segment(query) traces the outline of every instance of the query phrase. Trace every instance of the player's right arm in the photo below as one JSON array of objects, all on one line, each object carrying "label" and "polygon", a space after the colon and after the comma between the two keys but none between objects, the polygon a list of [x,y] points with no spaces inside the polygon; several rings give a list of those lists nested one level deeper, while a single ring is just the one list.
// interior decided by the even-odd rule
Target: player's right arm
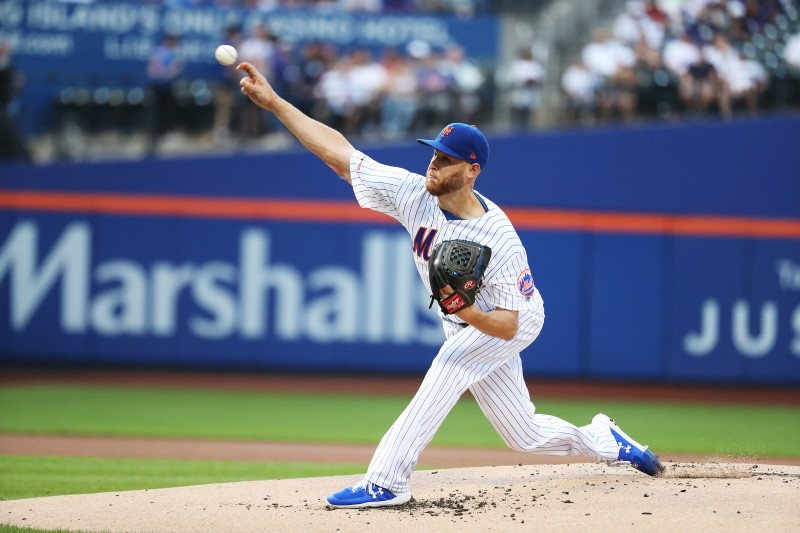
[{"label": "player's right arm", "polygon": [[277,94],[263,75],[253,66],[245,61],[237,65],[237,70],[245,71],[246,76],[240,80],[241,92],[249,97],[255,104],[273,113],[306,148],[318,157],[350,184],[350,157],[355,150],[343,135],[335,130],[307,116]]}]

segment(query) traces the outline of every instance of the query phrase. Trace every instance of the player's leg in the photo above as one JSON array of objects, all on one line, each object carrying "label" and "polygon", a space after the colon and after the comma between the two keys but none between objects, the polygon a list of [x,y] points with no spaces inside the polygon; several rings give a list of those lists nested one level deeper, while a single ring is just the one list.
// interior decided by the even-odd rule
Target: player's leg
[{"label": "player's leg", "polygon": [[434,360],[414,398],[380,441],[364,479],[360,484],[343,490],[328,497],[328,503],[341,507],[365,507],[403,504],[410,499],[408,481],[417,463],[418,456],[433,437],[446,416],[471,383],[477,381],[518,351],[512,344],[494,337],[488,336],[473,328],[458,329],[447,332],[448,338]]},{"label": "player's leg", "polygon": [[618,447],[609,431],[599,432],[587,427],[581,428],[554,416],[535,413],[535,406],[531,401],[523,376],[520,356],[516,355],[483,379],[469,388],[487,418],[509,447],[518,451],[549,455],[581,455],[600,460],[616,460]]},{"label": "player's leg", "polygon": [[418,456],[433,437],[444,419],[461,396],[472,384],[481,380],[533,342],[541,330],[544,318],[541,302],[539,307],[525,316],[524,324],[513,341],[507,341],[487,335],[472,327],[463,328],[456,324],[445,322],[444,326],[447,339],[434,360],[414,398],[382,439],[369,466],[365,481],[390,490],[404,493],[408,491],[408,481],[417,463]]},{"label": "player's leg", "polygon": [[447,340],[434,360],[414,398],[382,439],[368,468],[367,479],[380,486],[401,491],[408,491],[408,481],[416,465],[419,454],[430,441],[453,406],[472,383],[479,380],[515,353],[512,344],[497,338],[488,336],[473,328],[466,328]]},{"label": "player's leg", "polygon": [[614,420],[603,414],[596,415],[588,425],[579,427],[552,415],[536,414],[523,378],[521,358],[517,355],[470,388],[484,413],[509,447],[519,451],[549,455],[581,455],[613,464],[628,464],[649,475],[660,475],[664,469],[657,457],[644,446],[633,440],[618,427]]}]

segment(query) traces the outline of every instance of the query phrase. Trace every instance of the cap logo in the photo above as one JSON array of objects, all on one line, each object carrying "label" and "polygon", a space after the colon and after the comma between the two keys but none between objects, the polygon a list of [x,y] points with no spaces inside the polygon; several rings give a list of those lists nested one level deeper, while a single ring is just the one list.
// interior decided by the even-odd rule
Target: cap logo
[{"label": "cap logo", "polygon": [[453,128],[452,126],[449,126],[442,131],[441,136],[443,138],[448,135],[452,132]]},{"label": "cap logo", "polygon": [[470,152],[470,158],[473,159],[477,159],[477,157],[474,153],[473,151],[471,154]]}]

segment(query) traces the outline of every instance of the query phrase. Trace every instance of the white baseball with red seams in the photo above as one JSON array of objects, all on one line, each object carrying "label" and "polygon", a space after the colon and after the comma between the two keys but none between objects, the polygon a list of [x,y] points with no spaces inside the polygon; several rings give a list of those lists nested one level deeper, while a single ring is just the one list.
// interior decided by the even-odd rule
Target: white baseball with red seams
[{"label": "white baseball with red seams", "polygon": [[443,241],[461,239],[489,246],[493,252],[474,305],[485,311],[501,308],[519,312],[519,329],[514,338],[508,341],[488,335],[466,324],[455,315],[440,314],[446,338],[412,401],[381,440],[368,469],[365,480],[395,492],[407,492],[409,480],[421,452],[433,437],[447,415],[465,391],[470,390],[488,419],[510,448],[521,451],[549,455],[581,455],[604,461],[617,460],[619,446],[606,427],[591,425],[579,427],[553,416],[536,414],[524,381],[520,353],[534,341],[541,331],[545,315],[541,296],[534,284],[524,247],[506,214],[495,204],[475,191],[486,212],[481,217],[469,219],[459,219],[441,209],[436,198],[425,190],[425,177],[400,168],[382,165],[357,150],[350,158],[350,176],[359,205],[387,214],[400,222],[411,235],[414,261],[422,280],[430,293],[428,266],[430,250]]},{"label": "white baseball with red seams", "polygon": [[237,49],[230,45],[221,45],[216,48],[215,53],[215,57],[218,62],[223,65],[228,66],[232,65],[236,62],[238,58],[238,54]]}]

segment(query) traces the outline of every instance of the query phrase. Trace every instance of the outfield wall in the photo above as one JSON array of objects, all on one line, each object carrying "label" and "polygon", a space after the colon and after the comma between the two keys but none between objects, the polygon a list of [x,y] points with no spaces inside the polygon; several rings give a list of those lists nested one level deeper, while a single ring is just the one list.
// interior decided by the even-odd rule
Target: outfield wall
[{"label": "outfield wall", "polygon": [[[392,219],[357,207],[348,185],[312,156],[298,152],[217,158],[0,168],[0,362],[407,373],[424,372],[443,337],[411,261],[409,236]],[[542,336],[522,355],[527,375],[688,382],[800,384],[800,119],[775,119],[751,122],[554,133],[491,139],[492,156],[476,187],[507,210],[527,248],[535,282],[544,296],[547,317]],[[378,160],[422,171],[429,153],[414,142],[400,147],[360,147]]]}]

